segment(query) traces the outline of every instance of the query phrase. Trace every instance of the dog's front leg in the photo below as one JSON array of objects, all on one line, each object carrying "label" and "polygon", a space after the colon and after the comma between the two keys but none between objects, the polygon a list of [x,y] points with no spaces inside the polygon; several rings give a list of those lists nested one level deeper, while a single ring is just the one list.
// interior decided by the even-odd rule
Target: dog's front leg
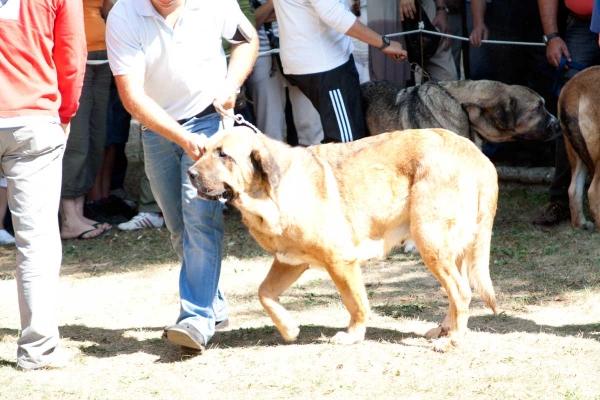
[{"label": "dog's front leg", "polygon": [[296,265],[291,265],[282,263],[275,258],[267,276],[260,286],[258,294],[261,303],[285,340],[292,341],[298,337],[299,332],[299,328],[296,322],[288,311],[279,303],[279,296],[302,275],[302,273],[308,269],[308,264]]},{"label": "dog's front leg", "polygon": [[340,264],[333,266],[328,266],[327,269],[333,281],[340,292],[343,302],[350,314],[351,318],[350,323],[346,332],[339,332],[330,339],[330,342],[336,344],[355,344],[363,341],[365,336],[366,326],[369,310],[369,306],[365,287],[363,282],[361,269],[358,262],[347,264]]}]

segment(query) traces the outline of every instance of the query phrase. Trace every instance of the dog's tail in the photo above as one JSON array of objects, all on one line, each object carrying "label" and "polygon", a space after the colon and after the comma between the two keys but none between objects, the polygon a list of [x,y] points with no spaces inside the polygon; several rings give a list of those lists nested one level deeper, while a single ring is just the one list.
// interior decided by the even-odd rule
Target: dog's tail
[{"label": "dog's tail", "polygon": [[497,185],[491,185],[480,185],[480,189],[478,219],[478,229],[470,251],[466,255],[467,274],[469,278],[469,282],[495,314],[497,314],[496,300],[495,293],[490,276],[489,266],[492,228],[495,215],[498,191]]}]

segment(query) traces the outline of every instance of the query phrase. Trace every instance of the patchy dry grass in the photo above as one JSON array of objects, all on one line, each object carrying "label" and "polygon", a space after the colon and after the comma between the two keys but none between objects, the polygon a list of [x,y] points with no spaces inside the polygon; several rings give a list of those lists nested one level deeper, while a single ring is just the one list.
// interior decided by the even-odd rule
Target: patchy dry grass
[{"label": "patchy dry grass", "polygon": [[435,353],[422,335],[444,317],[448,301],[434,277],[427,271],[419,257],[396,252],[363,268],[372,312],[365,343],[353,346],[333,346],[326,340],[347,324],[349,318],[331,281],[322,271],[308,271],[281,299],[303,326],[298,342],[286,344],[260,306],[255,292],[270,266],[270,258],[251,240],[235,212],[227,218],[222,283],[229,299],[231,328],[216,334],[206,355],[182,359],[175,347],[160,340],[162,328],[174,320],[178,312],[178,266],[166,229],[116,234],[95,241],[65,241],[59,314],[63,346],[74,355],[71,364],[62,370],[23,372],[14,369],[19,325],[14,277],[14,249],[0,249],[0,399],[238,399],[304,398],[309,399],[600,399],[600,233],[572,230],[568,224],[545,230],[530,226],[529,219],[543,207],[547,195],[544,187],[503,186],[494,230],[491,271],[502,313],[494,317],[477,296],[473,301],[468,342],[449,354]]}]

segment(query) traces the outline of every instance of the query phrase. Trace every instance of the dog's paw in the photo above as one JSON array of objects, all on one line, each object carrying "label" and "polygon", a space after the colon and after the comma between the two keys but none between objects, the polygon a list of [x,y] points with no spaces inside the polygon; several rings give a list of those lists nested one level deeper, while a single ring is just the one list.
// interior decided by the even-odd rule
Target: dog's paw
[{"label": "dog's paw", "polygon": [[299,327],[295,327],[293,328],[280,330],[280,332],[284,339],[289,342],[295,341],[299,335],[300,329]]},{"label": "dog's paw", "polygon": [[590,231],[594,231],[595,229],[596,228],[594,223],[590,221],[586,221],[583,225],[583,228],[586,230]]},{"label": "dog's paw", "polygon": [[330,343],[334,344],[349,345],[358,343],[362,342],[364,338],[363,337],[359,337],[356,335],[349,334],[346,332],[340,331],[329,340]]},{"label": "dog's paw", "polygon": [[456,345],[449,337],[443,337],[439,339],[437,339],[434,343],[434,347],[433,347],[436,352],[439,352],[444,353],[452,350]]},{"label": "dog's paw", "polygon": [[447,335],[448,331],[443,329],[441,325],[437,327],[432,329],[426,332],[425,337],[426,339],[430,340],[437,339],[439,338]]}]

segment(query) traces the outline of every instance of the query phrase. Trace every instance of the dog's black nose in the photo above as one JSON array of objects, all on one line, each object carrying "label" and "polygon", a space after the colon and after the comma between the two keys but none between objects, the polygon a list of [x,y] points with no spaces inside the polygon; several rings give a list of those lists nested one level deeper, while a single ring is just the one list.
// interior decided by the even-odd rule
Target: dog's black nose
[{"label": "dog's black nose", "polygon": [[187,173],[190,179],[191,180],[195,179],[199,174],[197,170],[192,167],[188,169]]}]

